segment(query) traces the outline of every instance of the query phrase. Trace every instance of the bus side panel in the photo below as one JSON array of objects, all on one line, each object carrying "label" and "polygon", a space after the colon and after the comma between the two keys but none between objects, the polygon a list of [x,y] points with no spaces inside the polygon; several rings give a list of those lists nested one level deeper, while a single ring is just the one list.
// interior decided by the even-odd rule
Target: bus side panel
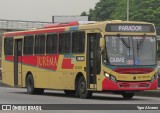
[{"label": "bus side panel", "polygon": [[[14,86],[14,73],[13,69],[14,65],[13,67],[13,62],[9,61],[3,61],[2,66],[2,77],[3,83],[13,86]],[[2,59],[5,60],[5,59],[6,58]]]},{"label": "bus side panel", "polygon": [[56,72],[52,71],[50,73],[50,88],[53,89],[64,89],[64,77],[62,73],[63,72],[59,72],[55,71]]},{"label": "bus side panel", "polygon": [[[69,55],[60,55],[58,60],[57,69],[56,71],[51,71],[50,74],[50,88],[53,89],[61,89],[74,90],[75,88],[75,79],[78,73],[79,72],[83,73],[84,72],[84,68],[85,64],[82,64],[86,62],[85,61],[81,62],[83,61],[76,61],[76,56],[75,56],[71,54]],[[84,55],[80,55],[81,57]]]},{"label": "bus side panel", "polygon": [[35,87],[38,88],[49,88],[49,75],[50,77],[49,71],[44,69],[38,68],[36,68],[35,81]]},{"label": "bus side panel", "polygon": [[64,57],[63,55],[59,55],[59,57],[57,61],[55,62],[57,62],[56,65],[56,69],[51,71],[50,72],[50,88],[53,89],[64,89],[65,85],[64,87],[64,81],[65,77],[64,79],[65,76],[62,74],[64,74],[64,70],[63,72],[61,68],[62,64],[62,61]]},{"label": "bus side panel", "polygon": [[76,55],[78,54],[74,54],[70,56],[73,56],[69,59],[71,59],[71,64],[73,65],[72,68],[68,69],[65,69],[61,68],[67,73],[64,73],[65,81],[65,89],[74,90],[75,90],[75,85],[76,75],[77,77],[79,72],[80,73],[86,78],[86,73],[85,71],[86,67],[86,63],[84,54],[80,54]]},{"label": "bus side panel", "polygon": [[75,88],[74,82],[75,84],[74,80],[75,82],[75,77],[77,73],[74,73],[74,72],[70,70],[69,72],[71,73],[68,73],[68,72],[64,74],[65,78],[65,89],[74,90]]},{"label": "bus side panel", "polygon": [[2,39],[2,61],[1,59],[2,67],[2,82],[9,85],[14,86],[14,73],[13,68],[14,70],[13,66],[14,68],[13,60],[13,56],[8,56],[7,55],[8,59],[10,59],[10,60],[6,60],[4,53],[4,36]]}]

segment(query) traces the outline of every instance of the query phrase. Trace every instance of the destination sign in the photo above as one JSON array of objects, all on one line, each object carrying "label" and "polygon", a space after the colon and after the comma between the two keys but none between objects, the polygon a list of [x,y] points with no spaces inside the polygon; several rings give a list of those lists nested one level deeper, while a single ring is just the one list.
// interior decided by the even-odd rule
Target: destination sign
[{"label": "destination sign", "polygon": [[107,32],[155,32],[154,27],[153,25],[149,24],[107,24],[106,29]]}]

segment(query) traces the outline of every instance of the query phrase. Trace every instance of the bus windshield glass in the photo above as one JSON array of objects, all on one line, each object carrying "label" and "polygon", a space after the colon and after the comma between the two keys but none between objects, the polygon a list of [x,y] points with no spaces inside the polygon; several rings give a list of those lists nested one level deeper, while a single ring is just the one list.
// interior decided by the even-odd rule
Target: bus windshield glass
[{"label": "bus windshield glass", "polygon": [[156,61],[156,39],[155,37],[147,36],[105,36],[106,44],[106,53],[108,60],[111,65],[155,65]]}]

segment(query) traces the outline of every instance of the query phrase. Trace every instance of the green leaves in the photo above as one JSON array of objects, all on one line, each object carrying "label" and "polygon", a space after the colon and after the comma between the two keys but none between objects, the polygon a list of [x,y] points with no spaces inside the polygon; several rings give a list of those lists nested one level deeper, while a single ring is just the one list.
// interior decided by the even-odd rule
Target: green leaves
[{"label": "green leaves", "polygon": [[[89,20],[99,21],[110,20],[115,20],[113,19],[120,20],[126,20],[127,18],[127,0],[100,0],[96,5],[94,9],[90,9],[88,14],[85,12],[84,12],[80,15],[87,15],[89,16]],[[129,0],[129,20],[134,21],[145,21],[153,23],[157,26],[160,26],[160,0]]]}]

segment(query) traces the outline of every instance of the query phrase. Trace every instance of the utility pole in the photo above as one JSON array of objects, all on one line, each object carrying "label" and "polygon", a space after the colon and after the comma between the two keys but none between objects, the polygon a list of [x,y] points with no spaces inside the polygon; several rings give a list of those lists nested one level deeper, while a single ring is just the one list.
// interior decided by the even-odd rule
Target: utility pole
[{"label": "utility pole", "polygon": [[129,0],[127,0],[127,21],[129,21]]}]

